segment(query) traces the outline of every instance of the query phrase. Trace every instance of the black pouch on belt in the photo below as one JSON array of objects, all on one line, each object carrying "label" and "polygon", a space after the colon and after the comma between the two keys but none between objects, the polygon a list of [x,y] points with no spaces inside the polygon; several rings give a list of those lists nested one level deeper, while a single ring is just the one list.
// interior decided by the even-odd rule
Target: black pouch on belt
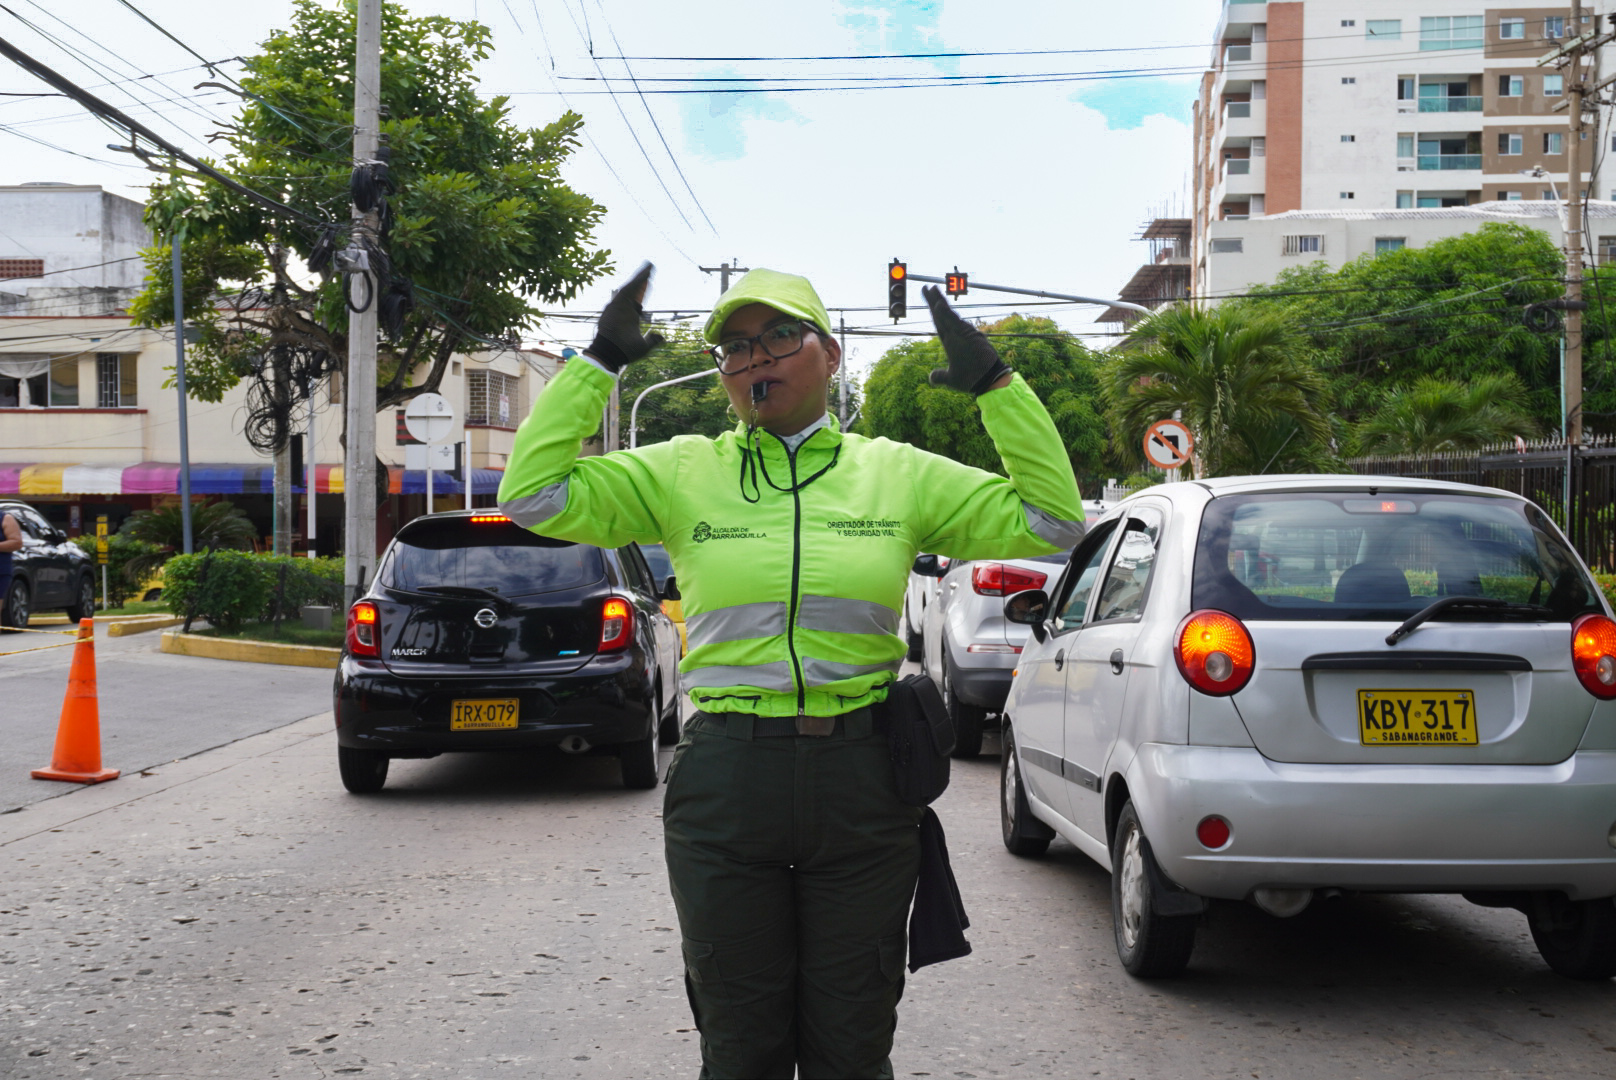
[{"label": "black pouch on belt", "polygon": [[939,691],[928,675],[916,674],[890,684],[882,708],[890,749],[897,794],[904,804],[914,806],[928,806],[946,790],[950,777],[950,756],[955,746],[955,730]]}]

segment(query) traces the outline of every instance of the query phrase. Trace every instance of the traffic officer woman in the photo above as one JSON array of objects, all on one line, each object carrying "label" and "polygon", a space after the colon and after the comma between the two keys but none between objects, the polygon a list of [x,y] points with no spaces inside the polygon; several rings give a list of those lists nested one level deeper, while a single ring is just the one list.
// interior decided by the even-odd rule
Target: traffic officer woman
[{"label": "traffic officer woman", "polygon": [[826,412],[827,390],[843,359],[825,308],[806,278],[753,269],[721,297],[703,331],[740,424],[716,439],[687,435],[630,451],[580,459],[580,441],[594,433],[618,372],[662,343],[642,330],[640,304],[651,276],[648,264],[605,307],[591,348],[551,380],[518,432],[498,498],[513,521],[544,535],[603,546],[663,542],[683,596],[690,650],[681,665],[682,689],[697,707],[669,768],[664,818],[669,878],[681,926],[686,985],[701,1038],[704,1078],[887,1077],[906,953],[905,918],[916,885],[920,810],[899,802],[875,712],[906,651],[896,632],[907,575],[919,550],[966,559],[1023,557],[1070,548],[1082,534],[1082,507],[1063,445],[1043,405],[977,330],[960,319],[933,288],[925,293],[949,361],[931,380],[975,395],[1009,479],[898,443],[842,432]]}]

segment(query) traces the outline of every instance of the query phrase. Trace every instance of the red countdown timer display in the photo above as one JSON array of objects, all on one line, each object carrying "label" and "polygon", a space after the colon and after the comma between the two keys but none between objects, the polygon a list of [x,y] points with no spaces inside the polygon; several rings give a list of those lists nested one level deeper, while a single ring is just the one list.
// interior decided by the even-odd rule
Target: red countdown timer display
[{"label": "red countdown timer display", "polygon": [[965,295],[968,290],[968,274],[955,271],[945,275],[945,291],[949,296],[954,297]]}]

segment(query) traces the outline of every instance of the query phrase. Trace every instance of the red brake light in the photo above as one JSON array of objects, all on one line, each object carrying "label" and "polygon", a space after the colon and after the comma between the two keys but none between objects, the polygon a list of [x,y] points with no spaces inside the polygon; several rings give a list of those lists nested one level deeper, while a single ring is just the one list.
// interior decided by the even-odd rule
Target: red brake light
[{"label": "red brake light", "polygon": [[980,595],[1005,596],[1030,589],[1043,588],[1047,580],[1047,574],[1000,563],[981,563],[972,567],[971,574],[972,587]]},{"label": "red brake light", "polygon": [[1190,613],[1181,623],[1175,641],[1174,656],[1181,673],[1193,687],[1211,696],[1223,696],[1236,693],[1248,683],[1254,669],[1254,646],[1248,631],[1237,618],[1211,608]]},{"label": "red brake light", "polygon": [[469,519],[472,524],[485,524],[506,523],[510,521],[507,515],[499,514],[473,514]]},{"label": "red brake light", "polygon": [[599,651],[604,652],[621,650],[627,647],[633,641],[633,610],[630,602],[618,597],[611,597],[604,602],[602,614],[603,619]]},{"label": "red brake light", "polygon": [[1575,671],[1582,685],[1598,699],[1616,699],[1616,622],[1600,613],[1581,616],[1573,625],[1572,642],[1572,656]]},{"label": "red brake light", "polygon": [[359,601],[350,608],[347,620],[346,643],[351,656],[379,658],[379,612],[375,604],[367,601]]}]

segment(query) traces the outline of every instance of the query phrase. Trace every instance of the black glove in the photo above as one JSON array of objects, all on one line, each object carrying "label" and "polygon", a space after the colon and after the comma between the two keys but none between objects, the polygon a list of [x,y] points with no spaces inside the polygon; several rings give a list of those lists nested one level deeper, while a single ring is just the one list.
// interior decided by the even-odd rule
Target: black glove
[{"label": "black glove", "polygon": [[643,357],[664,343],[665,339],[658,333],[642,331],[642,301],[647,290],[654,267],[647,261],[627,283],[616,291],[603,310],[597,324],[596,336],[587,350],[588,354],[617,374],[628,364]]},{"label": "black glove", "polygon": [[931,385],[948,386],[977,395],[984,393],[1000,378],[1011,371],[982,332],[962,319],[945,300],[941,291],[936,286],[925,286],[922,293],[929,307],[948,362],[948,367],[934,369],[930,374]]}]

